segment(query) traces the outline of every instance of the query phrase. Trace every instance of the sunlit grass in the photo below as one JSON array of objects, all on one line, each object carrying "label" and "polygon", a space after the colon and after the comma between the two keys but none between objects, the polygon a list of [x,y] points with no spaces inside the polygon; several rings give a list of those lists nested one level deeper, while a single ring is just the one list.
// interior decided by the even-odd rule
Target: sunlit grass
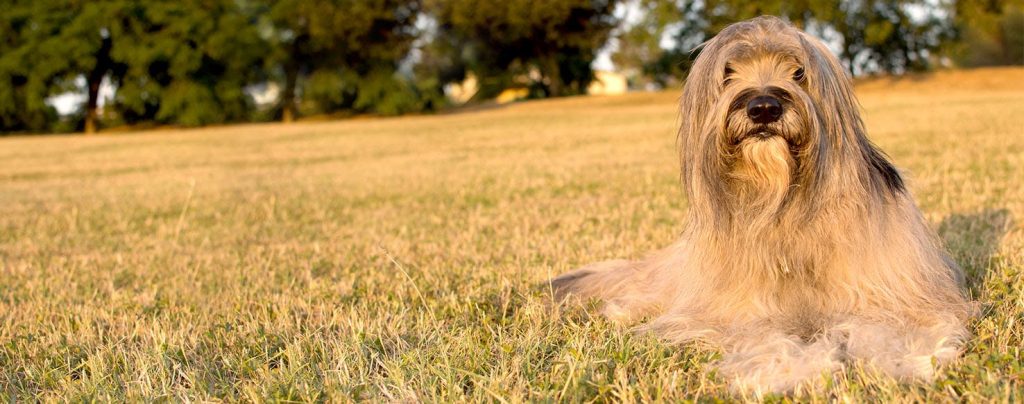
[{"label": "sunlit grass", "polygon": [[[472,113],[279,125],[258,125],[83,137],[0,137],[0,392],[13,400],[146,400],[163,398],[201,400],[496,400],[611,400],[696,399],[728,395],[725,385],[706,369],[717,353],[696,347],[672,347],[576,310],[562,311],[548,306],[543,282],[550,276],[599,259],[637,256],[673,241],[687,205],[678,184],[675,138],[677,91],[665,93],[529,102]],[[857,368],[839,375],[803,398],[816,401],[1019,400],[1024,386],[1024,226],[1024,68],[942,73],[922,78],[862,83],[859,90],[871,136],[902,167],[925,214],[969,274],[972,293],[986,306],[963,360],[943,370],[935,383],[901,384]]]}]

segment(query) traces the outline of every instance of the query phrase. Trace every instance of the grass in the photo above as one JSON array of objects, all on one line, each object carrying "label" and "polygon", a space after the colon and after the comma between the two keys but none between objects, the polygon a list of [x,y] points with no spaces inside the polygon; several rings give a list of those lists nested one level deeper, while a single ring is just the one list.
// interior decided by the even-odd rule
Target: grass
[{"label": "grass", "polygon": [[[672,347],[576,309],[559,310],[546,304],[549,291],[539,285],[551,275],[603,258],[634,257],[673,241],[687,205],[679,187],[674,136],[678,91],[663,93],[529,102],[483,111],[448,115],[275,125],[251,125],[83,137],[0,138],[0,392],[12,401],[224,400],[229,401],[632,401],[729,398],[725,385],[706,369],[717,353],[698,347]],[[974,335],[961,362],[944,368],[935,382],[903,384],[854,367],[819,388],[788,399],[812,401],[1014,401],[1024,398],[1024,226],[1024,67],[942,73],[899,80],[880,79],[861,83],[858,88],[872,138],[906,171],[922,210],[969,275],[971,293],[985,305],[984,315],[970,324]]]}]

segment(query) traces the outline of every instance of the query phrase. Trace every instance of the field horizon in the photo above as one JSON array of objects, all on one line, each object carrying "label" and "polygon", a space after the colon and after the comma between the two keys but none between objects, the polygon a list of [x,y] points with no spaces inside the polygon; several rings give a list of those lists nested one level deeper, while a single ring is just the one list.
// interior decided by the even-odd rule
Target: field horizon
[{"label": "field horizon", "polygon": [[[637,257],[673,242],[687,206],[679,181],[676,141],[678,90],[663,92],[531,101],[445,114],[115,132],[86,136],[6,136],[0,138],[0,280],[0,390],[9,401],[150,401],[164,399],[198,401],[694,401],[735,398],[709,367],[718,354],[704,346],[673,346],[606,321],[583,309],[551,307],[544,282],[553,275],[602,259]],[[1024,397],[1024,126],[1024,67],[941,71],[899,78],[858,79],[856,89],[870,138],[893,158],[927,220],[968,275],[968,292],[983,305],[982,315],[970,323],[972,337],[961,360],[940,369],[934,382],[898,382],[857,365],[788,396],[768,396],[768,400],[831,401],[1014,401]]]}]

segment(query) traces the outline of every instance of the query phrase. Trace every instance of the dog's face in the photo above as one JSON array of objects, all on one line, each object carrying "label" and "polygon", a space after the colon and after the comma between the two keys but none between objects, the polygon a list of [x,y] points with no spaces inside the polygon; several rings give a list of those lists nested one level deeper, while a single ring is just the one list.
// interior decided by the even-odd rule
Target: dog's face
[{"label": "dog's face", "polygon": [[[727,44],[722,57],[722,88],[721,99],[729,104],[720,132],[728,146],[733,147],[745,142],[761,142],[777,136],[795,148],[807,144],[810,136],[811,123],[807,120],[814,106],[804,86],[807,80],[801,49],[772,43],[753,44],[745,41],[738,41]],[[764,49],[767,45],[774,48]]]},{"label": "dog's face", "polygon": [[682,100],[682,126],[680,130],[683,177],[692,203],[714,205],[702,209],[721,212],[720,207],[731,203],[751,212],[768,213],[780,207],[793,189],[811,189],[831,172],[835,172],[836,163],[857,153],[860,144],[867,144],[852,89],[852,83],[839,62],[820,41],[773,17],[761,17],[730,26],[703,45],[687,79]]}]

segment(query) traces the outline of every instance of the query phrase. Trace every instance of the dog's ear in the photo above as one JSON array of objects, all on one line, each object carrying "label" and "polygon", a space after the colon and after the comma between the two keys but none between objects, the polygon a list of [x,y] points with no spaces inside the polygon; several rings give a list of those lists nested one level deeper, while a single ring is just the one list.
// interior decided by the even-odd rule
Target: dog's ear
[{"label": "dog's ear", "polygon": [[805,63],[805,74],[808,90],[824,113],[819,114],[824,135],[828,136],[834,147],[842,147],[849,142],[854,142],[857,136],[863,136],[864,126],[859,111],[859,106],[854,95],[852,79],[841,63],[821,41],[801,31],[799,35],[801,44],[807,56]]},{"label": "dog's ear", "polygon": [[818,114],[823,135],[828,138],[831,150],[822,158],[860,158],[864,164],[858,165],[867,168],[865,178],[867,185],[886,195],[896,195],[905,191],[902,177],[884,153],[869,140],[859,110],[859,105],[855,97],[852,79],[840,62],[822,42],[801,31],[800,39],[808,57],[805,68],[805,74],[809,93],[819,103],[822,111]]},{"label": "dog's ear", "polygon": [[680,136],[684,146],[690,137],[699,136],[721,90],[722,72],[718,72],[718,61],[716,55],[719,51],[721,40],[717,36],[697,46],[690,54],[697,54],[696,59],[686,77],[681,102],[681,114],[682,124]]},{"label": "dog's ear", "polygon": [[725,67],[722,48],[727,42],[731,29],[727,29],[700,45],[694,51],[698,55],[687,76],[680,105],[680,117],[679,142],[681,162],[681,178],[692,208],[700,212],[713,212],[717,211],[709,206],[703,207],[698,205],[716,204],[715,200],[721,193],[722,182],[713,180],[720,177],[721,164],[717,150],[718,136],[713,132],[718,127],[716,117],[724,112],[714,110],[722,91]]}]

